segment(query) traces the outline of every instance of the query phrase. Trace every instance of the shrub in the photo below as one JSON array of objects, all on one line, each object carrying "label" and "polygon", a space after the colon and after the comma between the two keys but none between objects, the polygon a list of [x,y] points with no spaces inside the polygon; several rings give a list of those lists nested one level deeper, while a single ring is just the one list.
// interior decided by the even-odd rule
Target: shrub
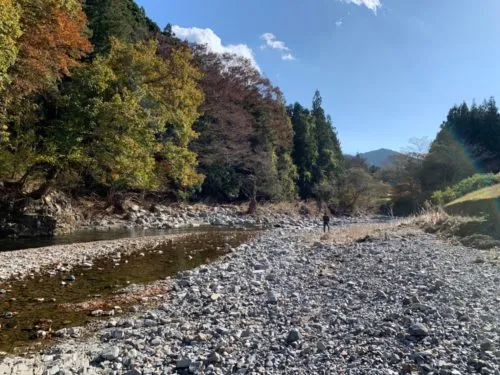
[{"label": "shrub", "polygon": [[431,198],[434,203],[443,205],[453,201],[469,193],[479,189],[500,183],[500,173],[498,174],[488,173],[490,174],[476,174],[459,182],[455,185],[433,193]]}]

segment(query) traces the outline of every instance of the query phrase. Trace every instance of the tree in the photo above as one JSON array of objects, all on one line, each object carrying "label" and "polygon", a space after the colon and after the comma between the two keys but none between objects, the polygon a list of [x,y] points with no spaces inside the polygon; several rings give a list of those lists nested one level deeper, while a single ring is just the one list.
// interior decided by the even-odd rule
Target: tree
[{"label": "tree", "polygon": [[139,8],[133,0],[85,0],[85,9],[89,22],[89,26],[92,31],[92,42],[95,47],[95,51],[99,53],[108,53],[111,47],[111,39],[114,38],[127,42],[133,42],[142,41],[150,38],[152,34],[157,34],[161,31],[158,26],[146,16],[143,8]]},{"label": "tree", "polygon": [[[255,70],[247,60],[231,55],[219,55],[208,53],[203,47],[196,47],[198,63],[204,74],[201,84],[206,96],[206,100],[201,109],[204,114],[195,124],[200,136],[193,144],[193,148],[200,156],[200,169],[207,177],[201,194],[215,198],[229,200],[239,197],[254,199],[258,196],[268,199],[294,198],[295,192],[295,167],[290,161],[290,154],[292,146],[292,128],[286,113],[281,92]],[[232,184],[221,183],[225,177],[230,177]]]},{"label": "tree", "polygon": [[338,181],[336,191],[333,197],[329,201],[331,211],[343,214],[350,214],[364,212],[368,212],[380,209],[382,199],[387,197],[389,190],[389,186],[384,184],[371,174],[365,168],[355,167],[345,169],[338,177]]},{"label": "tree", "polygon": [[298,185],[300,197],[304,199],[310,198],[313,194],[312,189],[317,182],[314,177],[318,175],[316,171],[318,157],[315,121],[308,110],[302,107],[299,103],[288,107],[288,114],[292,122],[294,133],[294,145],[292,154],[294,162],[298,170]]},{"label": "tree", "polygon": [[187,147],[196,134],[191,126],[199,115],[198,108],[203,100],[203,95],[197,83],[201,76],[199,71],[193,66],[191,52],[185,48],[175,49],[167,59],[157,56],[157,42],[127,44],[115,39],[111,42],[111,51],[105,56],[98,56],[92,61],[73,69],[71,79],[65,80],[56,94],[44,107],[46,111],[45,117],[36,120],[27,133],[15,132],[6,155],[13,157],[24,156],[23,173],[19,181],[22,186],[33,175],[45,181],[32,195],[43,196],[54,183],[91,181],[107,188],[134,188],[149,189],[169,187],[181,192],[193,185],[200,185],[204,178],[196,172],[197,158]]},{"label": "tree", "polygon": [[43,89],[52,88],[63,77],[68,75],[71,68],[78,65],[80,59],[91,51],[91,45],[87,38],[86,18],[78,1],[34,0],[18,0],[21,11],[20,21],[23,33],[18,40],[18,57],[10,72],[13,80],[10,95],[14,93],[17,97],[33,94],[39,94]]},{"label": "tree", "polygon": [[18,51],[17,40],[21,35],[20,16],[20,8],[11,0],[0,0],[0,8],[2,11],[0,15],[0,92],[8,80],[7,71],[16,61]]},{"label": "tree", "polygon": [[196,171],[196,155],[188,150],[189,143],[196,135],[191,126],[198,115],[197,109],[204,98],[196,83],[201,74],[191,64],[191,56],[189,50],[175,50],[167,61],[157,56],[157,43],[151,42],[132,45],[113,39],[110,52],[106,57],[98,57],[90,64],[76,71],[72,81],[65,86],[60,119],[52,134],[58,141],[58,149],[62,151],[60,161],[73,162],[100,183],[112,187],[156,188],[160,185],[170,184],[177,189],[184,189],[202,182],[202,177]]},{"label": "tree", "polygon": [[81,58],[92,50],[86,35],[86,19],[78,0],[17,0],[17,8],[19,15],[19,21],[23,34],[16,40],[17,58],[7,72],[10,77],[10,82],[4,89],[0,98],[0,161],[0,178],[25,180],[26,172],[31,171],[33,165],[43,165],[45,156],[38,153],[46,135],[42,124],[49,115],[50,106],[46,106],[57,92],[57,87],[61,79],[68,76],[70,69],[79,65]]},{"label": "tree", "polygon": [[420,174],[420,180],[424,191],[430,196],[434,191],[443,189],[456,183],[461,180],[474,174],[476,170],[474,166],[474,162],[460,142],[453,136],[449,130],[441,130],[438,134],[423,162]]},{"label": "tree", "polygon": [[334,183],[336,178],[341,170],[342,153],[338,139],[330,117],[325,115],[324,109],[322,107],[322,98],[318,90],[316,91],[313,100],[312,112],[311,113],[314,119],[316,127],[317,148],[318,152],[317,169],[318,177],[315,179],[319,181],[326,180]]},{"label": "tree", "polygon": [[474,102],[470,108],[466,103],[450,108],[446,121],[441,125],[441,129],[432,145],[428,154],[424,161],[422,176],[422,183],[425,191],[430,195],[433,191],[442,189],[452,185],[465,178],[471,176],[479,170],[486,173],[491,172],[496,173],[500,171],[500,116],[495,102],[492,98],[478,107]]},{"label": "tree", "polygon": [[314,194],[314,190],[318,193],[332,190],[333,191],[339,175],[342,169],[342,153],[338,139],[330,117],[325,115],[324,109],[322,107],[322,99],[320,94],[317,90],[313,99],[313,107],[311,111],[304,109],[301,105],[297,103],[293,106],[288,106],[288,114],[291,120],[294,131],[294,142],[293,157],[298,169],[299,180],[298,183],[300,196],[304,199],[310,198],[314,195],[319,199],[323,199],[324,193]]}]

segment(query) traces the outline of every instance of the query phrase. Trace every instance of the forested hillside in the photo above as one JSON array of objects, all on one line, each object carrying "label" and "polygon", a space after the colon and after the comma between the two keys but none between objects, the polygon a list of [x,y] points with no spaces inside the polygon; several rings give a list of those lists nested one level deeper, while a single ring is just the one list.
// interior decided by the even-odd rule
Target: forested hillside
[{"label": "forested hillside", "polygon": [[[331,121],[324,112],[319,91],[315,95],[311,111],[294,114],[291,107],[287,109],[283,93],[244,59],[235,56],[210,54],[203,46],[190,45],[176,38],[168,24],[163,31],[131,0],[85,1],[83,5],[77,0],[24,1],[2,0],[1,30],[10,30],[1,40],[7,48],[1,54],[0,151],[0,178],[16,195],[39,198],[55,187],[78,194],[97,193],[104,196],[119,190],[143,190],[176,199],[211,199],[216,201],[253,200],[295,200],[299,189],[302,197],[311,197],[314,186],[335,182],[341,168],[340,145]],[[304,147],[297,116],[306,118],[311,144]]]},{"label": "forested hillside", "polygon": [[394,164],[378,172],[381,179],[393,186],[393,201],[396,213],[416,212],[423,206],[424,202],[434,196],[439,196],[441,191],[451,187],[463,180],[467,181],[481,180],[481,176],[471,177],[478,173],[500,173],[500,115],[494,99],[491,98],[480,105],[474,103],[470,106],[465,103],[451,108],[436,138],[430,145],[428,150],[418,145],[412,151],[397,157]]},{"label": "forested hillside", "polygon": [[52,189],[62,190],[75,196],[94,195],[111,200],[115,193],[136,192],[170,200],[208,200],[213,202],[270,201],[313,199],[328,205],[332,211],[349,212],[376,208],[383,204],[403,214],[418,210],[435,191],[444,189],[478,172],[500,172],[500,117],[493,98],[481,105],[462,105],[452,108],[430,150],[419,150],[395,157],[395,162],[377,171],[358,157],[343,157],[340,144],[332,119],[324,112],[321,93],[315,92],[310,106],[299,103],[287,104],[281,91],[246,60],[235,55],[210,53],[204,46],[190,44],[177,38],[169,24],[162,30],[131,0],[0,0],[0,172],[2,195],[7,202],[43,197]]}]

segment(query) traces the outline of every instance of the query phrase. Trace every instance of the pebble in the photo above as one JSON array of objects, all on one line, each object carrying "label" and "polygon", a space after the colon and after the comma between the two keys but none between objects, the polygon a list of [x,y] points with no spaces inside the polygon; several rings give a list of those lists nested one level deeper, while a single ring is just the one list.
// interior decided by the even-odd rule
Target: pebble
[{"label": "pebble", "polygon": [[[442,375],[488,374],[499,375],[499,366],[500,313],[497,281],[498,267],[490,263],[474,264],[473,260],[484,253],[443,242],[432,235],[421,233],[410,237],[392,236],[361,242],[351,246],[335,246],[322,242],[312,245],[322,235],[319,228],[290,227],[270,231],[215,262],[170,278],[172,287],[156,307],[145,305],[128,313],[126,318],[103,324],[95,338],[88,334],[77,340],[65,339],[44,350],[53,360],[42,364],[77,373],[146,375],[159,374],[298,374],[327,374],[372,375],[425,374]],[[0,360],[0,373],[17,373],[12,370],[21,365],[32,370],[38,362],[33,358]]]},{"label": "pebble", "polygon": [[113,361],[117,359],[119,355],[120,351],[118,347],[114,346],[112,346],[102,351],[100,357],[104,359],[105,360]]},{"label": "pebble", "polygon": [[286,343],[289,344],[290,344],[296,341],[300,340],[301,336],[299,331],[297,329],[293,329],[291,330],[290,330],[286,338]]},{"label": "pebble", "polygon": [[426,337],[429,333],[429,330],[426,325],[425,325],[421,323],[417,323],[410,325],[409,330],[410,335],[418,338],[422,338]]}]

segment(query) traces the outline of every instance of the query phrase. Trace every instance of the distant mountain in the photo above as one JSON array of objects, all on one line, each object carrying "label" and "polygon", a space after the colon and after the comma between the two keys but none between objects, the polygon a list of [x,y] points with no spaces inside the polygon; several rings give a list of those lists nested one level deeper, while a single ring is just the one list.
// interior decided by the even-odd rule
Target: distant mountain
[{"label": "distant mountain", "polygon": [[391,163],[393,157],[401,153],[392,150],[381,148],[381,149],[359,154],[362,158],[366,159],[367,163],[371,166],[381,167]]}]

